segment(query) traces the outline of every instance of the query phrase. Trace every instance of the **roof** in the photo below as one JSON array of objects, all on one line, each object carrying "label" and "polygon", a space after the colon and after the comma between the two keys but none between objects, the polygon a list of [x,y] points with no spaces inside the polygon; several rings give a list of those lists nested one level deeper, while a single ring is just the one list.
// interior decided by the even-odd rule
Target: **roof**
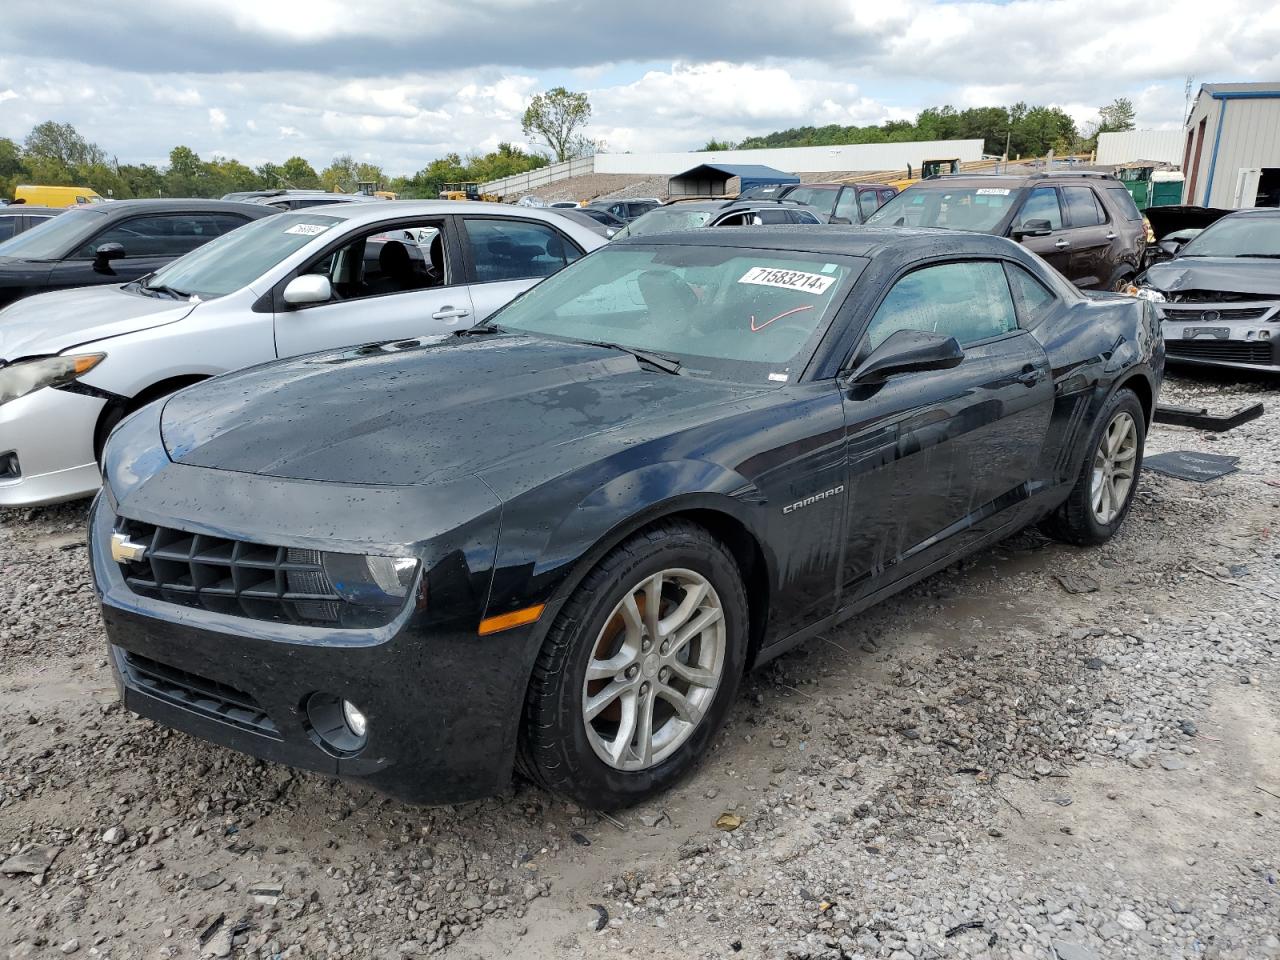
[{"label": "roof", "polygon": [[799,182],[799,178],[769,166],[758,164],[737,164],[703,163],[673,176],[673,179],[692,175],[701,171],[712,171],[721,173],[728,177],[750,178],[752,179],[782,177],[784,182]]},{"label": "roof", "polygon": [[0,207],[0,215],[12,215],[31,214],[40,216],[55,215],[59,214],[70,208],[60,207],[30,206],[26,204],[8,204]]},{"label": "roof", "polygon": [[1096,171],[1041,171],[1025,174],[955,174],[921,179],[907,188],[914,189],[918,187],[931,187],[940,189],[990,186],[994,183],[1020,186],[1043,185],[1076,179],[1092,182],[1105,181],[1111,184],[1121,183],[1110,175],[1102,175]]},{"label": "roof", "polygon": [[[546,208],[526,207],[500,203],[462,200],[382,200],[374,202],[334,204],[277,212],[276,216],[305,216],[335,218],[351,224],[374,224],[411,217],[453,215],[487,215],[521,219],[534,219],[561,225],[568,219],[570,223],[577,223],[573,218],[564,218],[558,212]],[[259,211],[275,212],[274,208],[248,204],[228,204],[239,209],[246,207]]]},{"label": "roof", "polygon": [[[228,201],[193,198],[163,198],[122,200],[105,203],[82,204],[70,209],[87,210],[112,218],[135,214],[142,211],[160,213],[203,212],[229,212],[248,213],[256,217],[264,215],[264,208],[260,205]],[[271,212],[269,207],[265,212]]]},{"label": "roof", "polygon": [[941,239],[958,252],[1005,253],[1013,241],[985,234],[967,233],[935,228],[850,226],[832,225],[828,226],[778,225],[780,226],[720,227],[613,240],[610,244],[714,246],[774,249],[793,252],[853,256],[873,258],[890,250],[935,243]]},{"label": "roof", "polygon": [[1280,80],[1275,81],[1205,84],[1201,85],[1200,90],[1211,95],[1227,93],[1270,93],[1280,99]]}]

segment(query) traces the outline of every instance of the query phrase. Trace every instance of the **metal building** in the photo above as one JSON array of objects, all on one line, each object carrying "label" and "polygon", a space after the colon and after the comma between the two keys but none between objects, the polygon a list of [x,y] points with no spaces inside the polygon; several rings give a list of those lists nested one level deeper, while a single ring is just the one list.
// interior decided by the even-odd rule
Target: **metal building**
[{"label": "metal building", "polygon": [[668,193],[671,198],[686,196],[731,196],[754,186],[801,183],[799,177],[767,166],[755,164],[714,164],[704,163],[671,177],[668,182]]},{"label": "metal building", "polygon": [[1102,133],[1098,137],[1096,159],[1097,165],[1114,166],[1139,161],[1156,161],[1177,166],[1183,162],[1184,138],[1183,131],[1178,128],[1166,130],[1138,130]]},{"label": "metal building", "polygon": [[1207,207],[1230,208],[1280,205],[1280,81],[1263,83],[1202,84],[1192,109],[1186,129],[1183,168],[1186,179],[1184,202]]}]

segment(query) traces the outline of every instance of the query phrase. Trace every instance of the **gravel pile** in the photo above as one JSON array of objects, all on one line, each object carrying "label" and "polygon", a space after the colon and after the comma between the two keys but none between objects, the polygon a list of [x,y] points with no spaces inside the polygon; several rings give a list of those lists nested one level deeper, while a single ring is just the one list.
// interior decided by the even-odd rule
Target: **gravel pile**
[{"label": "gravel pile", "polygon": [[1270,406],[1265,418],[1218,437],[1157,426],[1147,451],[1190,449],[1240,456],[1240,472],[1202,486],[1148,473],[1123,534],[1100,550],[1065,548],[1030,530],[929,580],[750,676],[724,734],[697,776],[650,804],[606,819],[517,783],[503,797],[455,807],[417,809],[350,785],[252,760],[143,721],[118,707],[87,575],[82,504],[0,513],[0,957],[444,957],[919,958],[1280,958],[1280,705],[1276,648],[1280,627],[1280,390],[1273,384],[1202,378],[1169,380],[1164,400],[1226,409],[1260,398]]}]

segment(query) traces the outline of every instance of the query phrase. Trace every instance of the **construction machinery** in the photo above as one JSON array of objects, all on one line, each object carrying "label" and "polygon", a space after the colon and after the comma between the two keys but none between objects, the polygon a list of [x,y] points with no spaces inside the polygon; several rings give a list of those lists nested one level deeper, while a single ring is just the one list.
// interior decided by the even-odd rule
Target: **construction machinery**
[{"label": "construction machinery", "polygon": [[501,197],[494,194],[481,193],[479,189],[480,185],[478,182],[460,182],[456,183],[445,183],[439,194],[439,198],[445,200],[463,200],[497,202],[501,202]]},{"label": "construction machinery", "polygon": [[947,158],[945,159],[927,159],[922,162],[919,177],[913,176],[913,170],[910,164],[907,165],[906,178],[888,181],[890,185],[894,186],[900,191],[905,189],[922,179],[945,174],[956,174],[960,172],[960,158]]}]

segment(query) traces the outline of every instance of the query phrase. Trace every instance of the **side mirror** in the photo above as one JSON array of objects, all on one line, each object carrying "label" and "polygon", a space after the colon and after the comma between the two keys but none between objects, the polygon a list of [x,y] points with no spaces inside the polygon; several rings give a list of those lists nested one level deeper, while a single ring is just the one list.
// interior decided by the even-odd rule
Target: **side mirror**
[{"label": "side mirror", "polygon": [[1015,228],[1012,234],[1013,239],[1020,239],[1024,237],[1032,237],[1049,236],[1052,232],[1051,222],[1046,219],[1036,219],[1023,222],[1019,227]]},{"label": "side mirror", "polygon": [[332,288],[329,277],[317,274],[304,274],[296,277],[287,284],[282,295],[285,302],[291,305],[296,306],[327,302],[332,298]]},{"label": "side mirror", "polygon": [[963,361],[964,353],[955,337],[932,332],[900,330],[892,334],[869,354],[854,371],[849,379],[850,384],[881,383],[893,374],[951,369]]},{"label": "side mirror", "polygon": [[106,270],[111,261],[123,258],[127,255],[125,249],[121,243],[112,242],[99,245],[95,250],[94,261],[94,267],[98,270]]},{"label": "side mirror", "polygon": [[1183,243],[1176,240],[1163,240],[1157,243],[1157,248],[1164,257],[1172,258],[1176,256],[1182,247]]}]

